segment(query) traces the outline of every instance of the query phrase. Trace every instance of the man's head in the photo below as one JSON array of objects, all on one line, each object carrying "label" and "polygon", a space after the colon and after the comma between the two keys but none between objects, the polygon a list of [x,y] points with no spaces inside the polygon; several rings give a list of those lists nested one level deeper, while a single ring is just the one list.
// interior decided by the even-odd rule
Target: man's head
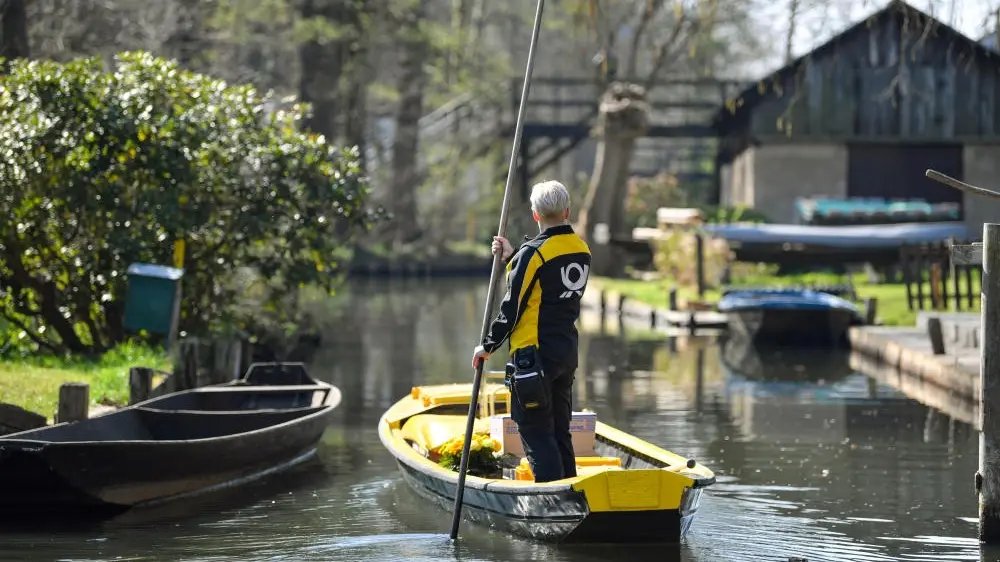
[{"label": "man's head", "polygon": [[530,196],[531,207],[534,220],[539,224],[540,231],[552,226],[564,224],[569,220],[570,204],[570,196],[565,186],[557,181],[552,180],[543,182],[534,185]]}]

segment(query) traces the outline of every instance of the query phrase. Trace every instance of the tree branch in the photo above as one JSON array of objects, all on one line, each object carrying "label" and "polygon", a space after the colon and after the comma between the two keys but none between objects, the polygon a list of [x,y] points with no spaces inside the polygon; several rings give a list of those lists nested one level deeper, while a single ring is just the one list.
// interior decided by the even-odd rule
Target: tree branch
[{"label": "tree branch", "polygon": [[51,342],[47,341],[28,327],[24,322],[13,316],[5,313],[0,313],[8,322],[19,328],[32,340],[41,347],[44,347],[57,354],[61,354],[64,350],[58,348],[53,344]]},{"label": "tree branch", "polygon": [[641,41],[649,25],[655,17],[665,2],[662,0],[647,0],[646,5],[631,41],[631,45],[623,75],[624,79],[631,79],[636,75],[637,69],[638,52],[641,44]]},{"label": "tree branch", "polygon": [[682,33],[686,23],[690,22],[689,26],[692,33],[696,32],[698,27],[698,22],[690,18],[686,13],[682,13],[667,40],[662,43],[657,49],[654,56],[652,67],[646,78],[644,86],[647,91],[655,84],[659,74],[666,65],[667,61],[676,51],[676,47],[682,43],[685,37]]}]

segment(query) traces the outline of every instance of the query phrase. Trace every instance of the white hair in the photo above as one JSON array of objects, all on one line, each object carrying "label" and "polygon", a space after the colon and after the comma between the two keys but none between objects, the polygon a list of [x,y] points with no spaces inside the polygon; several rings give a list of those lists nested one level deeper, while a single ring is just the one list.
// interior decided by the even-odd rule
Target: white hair
[{"label": "white hair", "polygon": [[570,206],[570,197],[567,188],[561,183],[554,180],[541,182],[534,185],[530,196],[531,208],[535,212],[541,217],[549,220],[555,219],[559,220],[563,218],[563,214]]}]

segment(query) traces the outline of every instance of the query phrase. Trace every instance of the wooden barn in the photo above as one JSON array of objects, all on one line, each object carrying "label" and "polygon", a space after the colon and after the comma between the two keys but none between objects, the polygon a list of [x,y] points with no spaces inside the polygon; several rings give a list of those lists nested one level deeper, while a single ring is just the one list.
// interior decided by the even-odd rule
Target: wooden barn
[{"label": "wooden barn", "polygon": [[932,203],[957,203],[971,237],[980,238],[983,222],[1000,222],[1000,204],[957,191],[926,179],[924,172],[929,167],[976,185],[1000,189],[1000,54],[900,0],[891,2],[883,9],[729,99],[713,121],[719,135],[720,199],[723,205],[745,204],[765,213],[775,222],[793,222],[795,198],[817,196],[922,199]]}]

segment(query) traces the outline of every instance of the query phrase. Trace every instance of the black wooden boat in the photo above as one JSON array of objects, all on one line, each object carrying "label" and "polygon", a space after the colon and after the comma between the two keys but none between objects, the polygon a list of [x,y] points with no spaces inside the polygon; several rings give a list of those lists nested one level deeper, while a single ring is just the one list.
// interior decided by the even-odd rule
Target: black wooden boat
[{"label": "black wooden boat", "polygon": [[728,292],[719,300],[718,311],[728,315],[730,329],[736,337],[744,338],[754,342],[775,345],[827,346],[837,347],[846,343],[848,327],[862,323],[861,315],[857,307],[849,301],[833,295],[807,289],[764,288],[760,289],[741,289]]},{"label": "black wooden boat", "polygon": [[342,396],[337,388],[312,378],[301,363],[261,363],[252,365],[241,380],[160,396],[100,417],[7,435],[0,439],[0,518],[42,513],[77,514],[86,513],[115,515],[136,506],[150,505],[224,487],[238,485],[290,467],[311,457]]}]

